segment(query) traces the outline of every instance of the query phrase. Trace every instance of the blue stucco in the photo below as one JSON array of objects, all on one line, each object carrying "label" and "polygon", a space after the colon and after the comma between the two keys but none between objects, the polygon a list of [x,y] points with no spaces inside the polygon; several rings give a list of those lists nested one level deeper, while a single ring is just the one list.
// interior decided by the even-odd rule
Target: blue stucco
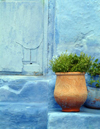
[{"label": "blue stucco", "polygon": [[55,100],[54,95],[54,90],[56,82],[56,76],[53,76],[49,82],[49,86],[48,95],[48,109],[50,110],[57,109],[61,109],[61,108],[57,103]]},{"label": "blue stucco", "polygon": [[[87,109],[89,108],[82,107],[80,112],[78,113],[64,113],[61,108],[56,102],[54,98],[54,89],[56,80],[56,76],[55,75],[49,76],[43,76],[39,77],[35,76],[13,76],[15,75],[10,76],[6,75],[7,76],[0,76],[0,124],[0,128],[11,129],[18,129],[16,128],[23,129],[51,129],[56,129],[56,128],[60,129],[64,129],[68,128],[69,129],[74,128],[79,129],[79,127],[86,129],[91,128],[96,128],[100,126],[99,124],[100,115],[99,117],[100,112],[99,110]],[[96,120],[95,121],[95,122],[92,121]]]},{"label": "blue stucco", "polygon": [[0,1],[0,13],[1,11],[0,20],[0,60],[1,58],[0,65],[0,74],[2,74],[2,71],[5,76],[8,71],[10,75],[12,71],[13,72],[21,74],[35,75],[39,72],[39,75],[43,75],[46,73],[47,69],[47,35],[48,15],[48,1],[46,0],[38,0],[20,1],[8,0],[6,1]]},{"label": "blue stucco", "polygon": [[[87,107],[82,107],[80,113],[67,113],[61,112],[61,108],[56,102],[54,98],[54,90],[56,79],[55,74],[50,70],[49,65],[49,60],[54,56],[58,55],[66,50],[70,53],[72,52],[78,54],[82,51],[93,57],[100,59],[100,31],[99,27],[100,17],[100,0],[83,0],[85,1],[77,0],[68,0],[66,1],[56,0],[7,0],[0,0],[0,13],[1,11],[0,20],[0,83],[0,129],[67,129],[97,129],[100,125],[99,118],[100,111],[86,108]],[[88,75],[86,75],[86,83],[88,86]],[[31,75],[39,75],[37,76],[29,76]],[[38,76],[40,75],[47,75],[45,76]],[[30,75],[28,76],[21,76],[24,75]]]},{"label": "blue stucco", "polygon": [[100,120],[100,111],[98,110],[89,109],[84,107],[81,107],[81,111],[77,113],[69,113],[61,112],[61,110],[55,110],[48,113],[48,129],[67,129],[65,128],[70,129],[98,129],[100,125],[99,118]]},{"label": "blue stucco", "polygon": [[47,129],[48,115],[48,94],[49,82],[51,79],[51,77],[46,77],[24,76],[13,76],[15,75],[10,76],[4,75],[6,76],[0,76],[0,129],[41,129]]},{"label": "blue stucco", "polygon": [[57,76],[39,76],[41,77],[33,76],[21,76],[15,75],[9,76],[11,75],[6,75],[4,76],[0,76],[0,129],[22,129],[47,129],[48,115],[48,111],[52,110],[56,108],[60,109],[59,108],[58,104],[55,101],[53,95],[55,85],[56,77]]},{"label": "blue stucco", "polygon": [[99,37],[100,33],[99,26],[100,16],[99,12],[100,8],[100,1],[98,0],[94,1],[88,0],[90,1],[84,0],[85,1],[77,0],[73,0],[75,1],[69,0],[66,1],[56,0],[55,20],[55,35],[56,53],[57,55],[66,50],[67,49],[69,53],[73,52],[78,54],[82,51],[88,54],[88,55],[95,56],[95,57],[100,59],[100,50],[99,52],[100,46],[100,39]]},{"label": "blue stucco", "polygon": [[48,112],[47,104],[43,103],[30,103],[32,104],[26,103],[0,103],[0,129],[47,129],[47,110]]},{"label": "blue stucco", "polygon": [[0,102],[45,102],[47,101],[48,93],[48,83],[49,85],[48,81],[50,81],[44,77],[45,78],[41,77],[40,78],[36,77],[20,76],[0,76]]},{"label": "blue stucco", "polygon": [[0,55],[1,59],[0,66],[0,74],[4,74],[14,72],[20,74],[27,74],[36,75],[36,74],[40,75],[49,73],[49,61],[53,56],[58,55],[66,50],[70,53],[73,52],[78,54],[82,51],[90,55],[100,59],[100,53],[99,49],[100,43],[99,35],[100,31],[98,25],[99,27],[100,16],[99,12],[100,8],[99,6],[100,2],[99,0],[93,1],[87,1],[75,0],[74,2],[71,0],[66,1],[54,0],[46,1],[48,0],[28,0],[24,1],[4,0],[6,1],[0,0],[0,10],[2,15],[0,15],[1,22],[0,23]]}]

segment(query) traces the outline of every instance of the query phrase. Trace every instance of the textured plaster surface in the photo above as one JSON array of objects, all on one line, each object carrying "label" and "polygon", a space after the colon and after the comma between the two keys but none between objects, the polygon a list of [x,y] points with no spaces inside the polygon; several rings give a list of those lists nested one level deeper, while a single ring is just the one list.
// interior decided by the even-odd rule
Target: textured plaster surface
[{"label": "textured plaster surface", "polygon": [[35,76],[26,76],[10,75],[6,75],[4,76],[0,76],[0,128],[3,129],[3,128],[8,129],[31,129],[47,129],[48,116],[47,115],[49,110],[58,109],[60,109],[60,107],[56,102],[53,95],[54,94],[54,90],[56,78],[56,76],[43,76],[39,77]]},{"label": "textured plaster surface", "polygon": [[22,72],[26,75],[26,72],[32,73],[33,72],[40,72],[40,74],[48,72],[49,62],[50,58],[51,59],[53,55],[58,55],[63,52],[67,49],[69,53],[73,52],[78,54],[82,51],[99,59],[100,55],[99,48],[100,50],[100,38],[99,40],[100,34],[99,24],[100,18],[100,0],[91,1],[83,0],[85,1],[77,0],[74,1],[70,0],[65,1],[55,0],[51,0],[47,2],[47,0],[32,0],[28,1],[28,0],[24,1],[4,0],[0,0],[0,13],[1,11],[0,20],[1,20],[0,25],[0,55],[1,59],[0,64],[0,71],[10,72],[14,71],[15,72]]},{"label": "textured plaster surface", "polygon": [[47,104],[43,103],[30,103],[32,104],[24,103],[25,104],[21,103],[0,103],[0,129],[47,129]]},{"label": "textured plaster surface", "polygon": [[48,7],[49,5],[48,10],[48,59],[50,60],[52,57],[54,53],[55,48],[54,39],[54,26],[55,20],[54,22],[55,18],[55,0],[49,0],[49,2]]},{"label": "textured plaster surface", "polygon": [[89,109],[85,108],[81,108],[81,112],[72,113],[68,113],[62,112],[60,107],[56,102],[54,98],[54,89],[56,80],[56,76],[44,76],[38,77],[34,76],[17,76],[11,75],[13,76],[9,76],[5,75],[7,76],[0,76],[0,128],[3,129],[3,128],[8,129],[35,129],[48,129],[66,129],[66,128],[70,129],[75,127],[77,129],[81,128],[83,129],[94,128],[92,129],[97,128],[99,127],[100,111],[98,110]]},{"label": "textured plaster surface", "polygon": [[54,95],[54,91],[56,80],[56,76],[53,76],[49,82],[49,86],[48,95],[48,104],[49,110],[58,109],[60,108],[61,110],[61,108],[57,103],[55,100]]},{"label": "textured plaster surface", "polygon": [[77,113],[73,112],[70,113],[66,112],[61,112],[61,110],[55,110],[48,113],[48,129],[57,129],[55,128],[60,129],[98,129],[100,125],[99,118],[100,120],[100,112],[99,110],[95,110],[82,107],[80,112],[75,112]]},{"label": "textured plaster surface", "polygon": [[13,76],[0,76],[0,129],[47,129],[47,122],[48,116],[47,118],[48,108],[48,92],[49,82],[51,78],[52,77],[45,77],[21,76],[17,76],[11,75]]},{"label": "textured plaster surface", "polygon": [[27,103],[38,102],[47,102],[48,104],[48,106],[50,110],[56,108],[60,108],[60,107],[56,102],[54,98],[54,91],[56,79],[56,77],[54,74],[51,78],[51,76],[46,77],[40,76],[42,77],[25,76],[13,76],[15,75],[10,76],[6,75],[8,76],[0,76],[0,102],[11,102],[16,103],[14,102],[18,103],[20,102],[24,103],[29,102]]},{"label": "textured plaster surface", "polygon": [[[96,56],[96,58],[100,58],[100,38],[99,40],[100,34],[99,24],[100,18],[100,0],[94,0],[96,1],[91,0],[87,1],[75,0],[74,1],[70,0],[65,1],[57,0],[50,0],[48,5],[48,2],[43,0],[32,0],[28,1],[20,0],[0,0],[0,13],[1,11],[0,20],[0,67],[0,71],[6,71],[6,75],[13,71],[14,72],[34,72],[34,68],[36,71],[42,72],[42,70],[47,71],[47,61],[49,62],[53,55],[58,55],[63,52],[67,49],[68,53],[73,52],[78,54],[82,51],[92,56]],[[100,125],[99,118],[100,120],[100,110],[92,110],[85,108],[81,108],[81,112],[77,113],[69,113],[61,112],[61,108],[56,102],[53,96],[56,78],[50,70],[49,74],[53,77],[43,77],[21,76],[0,76],[0,128],[3,129],[47,129],[47,121],[48,123],[48,129],[80,129],[97,129]],[[43,17],[46,22],[43,22]],[[48,23],[46,20],[48,16]],[[45,13],[43,15],[43,9]],[[48,32],[48,37],[46,36]],[[34,38],[33,33],[35,36]]]},{"label": "textured plaster surface", "polygon": [[0,76],[0,102],[25,102],[23,103],[28,102],[28,103],[35,102],[47,102],[48,92],[48,83],[50,81],[45,78],[46,77],[42,78],[34,77],[30,76],[32,77],[24,76]]},{"label": "textured plaster surface", "polygon": [[[43,60],[43,50],[45,51],[47,42],[44,47],[45,49],[43,49],[44,42],[45,43],[46,42],[45,39],[47,33],[46,32],[46,27],[47,17],[45,13],[44,14],[45,7],[46,5],[47,7],[47,2],[44,7],[44,4],[42,0],[35,1],[37,0],[32,0],[34,1],[16,1],[0,1],[0,22],[0,60],[0,71],[7,72],[23,72],[23,73],[27,72],[31,73],[33,72],[37,72],[42,73],[43,71],[43,64],[42,66]],[[44,21],[44,17],[45,15],[45,19]],[[44,34],[44,30],[45,32],[46,34]]]},{"label": "textured plaster surface", "polygon": [[55,20],[55,36],[56,50],[56,54],[58,55],[62,52],[63,52],[67,49],[69,54],[70,53],[73,52],[78,54],[82,51],[90,55],[100,59],[100,31],[99,27],[100,15],[100,1],[98,0],[88,0],[90,1],[84,0],[85,1],[77,0],[68,0],[66,1],[56,0]]}]

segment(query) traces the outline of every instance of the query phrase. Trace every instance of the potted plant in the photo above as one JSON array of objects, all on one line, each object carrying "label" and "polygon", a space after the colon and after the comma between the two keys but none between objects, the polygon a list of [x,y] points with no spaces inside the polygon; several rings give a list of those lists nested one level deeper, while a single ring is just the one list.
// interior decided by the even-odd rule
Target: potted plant
[{"label": "potted plant", "polygon": [[86,54],[82,52],[81,52],[79,56],[76,54],[72,54],[72,53],[68,55],[66,50],[66,52],[61,54],[59,57],[53,58],[50,62],[51,69],[55,72],[57,76],[56,81],[55,89],[54,92],[54,96],[57,103],[62,107],[62,111],[68,112],[75,111],[80,111],[80,107],[83,105],[86,100],[87,96],[87,91],[85,79],[85,71],[86,73],[89,69],[92,63],[92,58]]},{"label": "potted plant", "polygon": [[87,81],[88,79],[87,86],[88,94],[87,99],[85,103],[85,107],[86,106],[90,108],[94,108],[98,109],[96,108],[100,109],[100,63],[98,63],[98,59],[96,59],[93,63],[88,72],[89,75],[88,76]]}]

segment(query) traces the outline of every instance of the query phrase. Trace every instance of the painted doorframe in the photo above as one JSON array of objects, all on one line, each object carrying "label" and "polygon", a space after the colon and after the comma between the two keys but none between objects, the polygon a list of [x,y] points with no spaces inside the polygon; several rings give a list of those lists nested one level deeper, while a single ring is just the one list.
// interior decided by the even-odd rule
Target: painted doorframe
[{"label": "painted doorframe", "polygon": [[47,51],[48,45],[48,39],[47,41],[48,37],[48,0],[42,0],[44,8],[44,14],[43,12],[44,16],[43,15],[44,19],[44,37],[43,48],[43,52],[42,50],[43,54],[43,62],[41,63],[43,63],[42,67],[43,65],[43,75],[46,75],[48,71],[48,49]]},{"label": "painted doorframe", "polygon": [[[43,5],[43,41],[42,56],[42,71],[43,75],[46,75],[48,70],[48,0],[41,0]],[[1,76],[2,74],[6,75],[10,74],[8,75],[20,74],[18,75],[22,74],[22,75],[26,75],[28,74],[23,74],[23,71],[22,72],[18,72],[18,73],[14,71],[13,72],[7,71],[0,71]],[[13,2],[12,0],[11,2]]]}]

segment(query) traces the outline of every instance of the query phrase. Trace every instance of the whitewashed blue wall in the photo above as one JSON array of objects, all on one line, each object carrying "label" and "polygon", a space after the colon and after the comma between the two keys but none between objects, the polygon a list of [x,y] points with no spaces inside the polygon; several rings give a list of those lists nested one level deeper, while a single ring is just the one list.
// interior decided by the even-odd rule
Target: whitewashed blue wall
[{"label": "whitewashed blue wall", "polygon": [[[47,33],[48,13],[48,1],[46,0],[32,0],[20,1],[8,0],[6,1],[1,1],[0,4],[0,71],[5,72],[16,72],[25,74],[27,73],[31,74],[36,73],[43,74],[47,66],[47,61],[45,60],[44,62],[44,58],[48,58],[45,56],[47,56],[46,51],[47,53]],[[45,69],[44,67],[45,65]]]},{"label": "whitewashed blue wall", "polygon": [[63,0],[65,1],[60,0],[56,0],[55,20],[55,36],[56,50],[56,54],[59,54],[67,49],[69,54],[70,53],[73,52],[78,54],[82,51],[90,55],[100,59],[100,0],[73,0]]},{"label": "whitewashed blue wall", "polygon": [[70,53],[73,52],[78,54],[82,51],[89,55],[94,56],[100,60],[100,29],[99,25],[100,21],[100,0],[83,0],[85,1],[77,0],[63,0],[65,1],[57,0],[28,0],[24,1],[18,0],[20,1],[8,0],[1,0],[0,3],[0,60],[0,74],[4,73],[7,74],[11,73],[26,74],[40,75],[43,74],[45,75],[48,71],[49,61],[54,55],[58,55],[66,50]]}]

